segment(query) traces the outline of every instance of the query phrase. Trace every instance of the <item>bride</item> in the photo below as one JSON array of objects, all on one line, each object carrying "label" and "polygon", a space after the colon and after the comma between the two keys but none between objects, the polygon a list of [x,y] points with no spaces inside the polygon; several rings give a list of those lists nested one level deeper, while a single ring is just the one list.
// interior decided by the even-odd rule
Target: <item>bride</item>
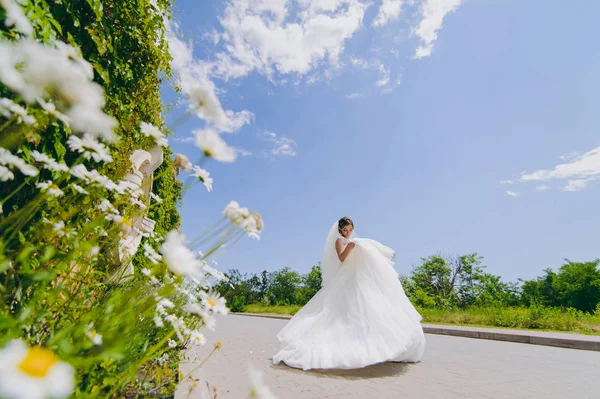
[{"label": "bride", "polygon": [[421,317],[405,294],[393,265],[394,251],[374,240],[353,238],[354,225],[351,219],[344,217],[334,224],[328,235],[321,264],[322,274],[322,288],[288,323],[277,335],[282,347],[273,357],[273,364],[284,363],[292,367],[305,369],[353,369],[387,361],[402,362],[418,362],[422,358],[425,347],[425,338],[420,323]]}]

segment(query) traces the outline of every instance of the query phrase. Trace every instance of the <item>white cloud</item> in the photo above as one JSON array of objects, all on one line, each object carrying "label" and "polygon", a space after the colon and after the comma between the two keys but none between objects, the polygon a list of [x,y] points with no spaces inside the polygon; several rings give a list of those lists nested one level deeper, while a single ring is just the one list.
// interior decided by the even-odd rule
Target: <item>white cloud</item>
[{"label": "white cloud", "polygon": [[195,138],[195,136],[186,136],[188,137],[180,138],[176,138],[178,137],[173,138],[173,141],[177,142],[186,143],[194,142]]},{"label": "white cloud", "polygon": [[373,26],[382,26],[393,20],[397,19],[401,11],[401,8],[405,0],[383,0],[376,18],[373,22]]},{"label": "white cloud", "polygon": [[234,112],[229,110],[225,111],[227,118],[225,122],[220,125],[220,131],[229,133],[238,131],[242,127],[246,124],[250,124],[254,119],[254,114],[246,110],[234,113]]},{"label": "white cloud", "polygon": [[[366,70],[369,69],[377,70],[381,76],[375,83],[377,87],[382,87],[388,85],[390,82],[390,78],[391,70],[384,65],[381,60],[377,59],[373,59],[369,61],[361,58],[350,57],[349,61],[351,65],[357,68]],[[400,84],[400,79],[397,79],[396,84]]]},{"label": "white cloud", "polygon": [[368,5],[359,0],[298,0],[299,11],[292,21],[290,0],[232,0],[227,3],[223,16],[219,19],[224,31],[220,37],[225,50],[215,56],[216,60],[208,64],[212,75],[226,79],[244,77],[254,70],[272,79],[276,73],[283,74],[295,73],[303,76],[325,61],[336,65],[347,40],[360,28],[365,11]]},{"label": "white cloud", "polygon": [[447,14],[456,10],[462,2],[462,0],[425,0],[421,10],[421,20],[418,26],[414,29],[414,33],[419,37],[421,42],[415,53],[415,58],[420,59],[431,55],[433,47],[433,43],[437,38],[437,33],[442,27],[444,18]]},{"label": "white cloud", "polygon": [[292,156],[292,157],[297,155],[296,148],[296,142],[288,137],[283,136],[279,137],[273,132],[265,131],[260,136],[265,140],[274,143],[274,147],[269,151],[267,153],[268,156],[272,158],[279,156]]},{"label": "white cloud", "polygon": [[578,179],[574,180],[569,180],[566,186],[562,189],[565,191],[577,191],[582,189],[586,187],[587,183],[587,182],[592,179]]},{"label": "white cloud", "polygon": [[379,87],[384,86],[388,84],[390,80],[390,70],[385,67],[381,62],[379,65],[379,71],[382,75],[380,79],[375,83]]},{"label": "white cloud", "polygon": [[558,158],[564,161],[570,162],[576,159],[581,156],[581,153],[579,152],[570,152],[570,153],[559,156]]},{"label": "white cloud", "polygon": [[512,197],[519,197],[520,195],[519,193],[511,191],[506,191],[506,194]]},{"label": "white cloud", "polygon": [[[530,172],[523,172],[517,182],[520,183],[537,182],[556,180],[567,180],[567,184],[563,187],[563,191],[577,191],[586,188],[590,182],[600,178],[600,147],[597,147],[581,155],[578,153],[571,153],[558,158],[569,161],[557,165],[553,168],[549,169],[541,169]],[[544,191],[551,190],[550,186],[543,184],[536,187],[536,191]],[[500,183],[509,184],[514,184],[516,181],[508,180]]]},{"label": "white cloud", "polygon": [[178,76],[178,83],[184,93],[192,98],[201,98],[204,105],[197,110],[196,114],[202,119],[211,124],[218,132],[233,132],[238,130],[244,125],[252,122],[254,114],[245,110],[236,113],[230,110],[225,111],[222,107],[218,98],[218,90],[213,82],[209,77],[209,69],[203,61],[194,59],[193,52],[193,46],[179,38],[177,34],[178,26],[166,19],[167,30],[165,35],[169,46],[169,51],[172,57],[171,65]]},{"label": "white cloud", "polygon": [[521,182],[532,181],[542,181],[554,179],[579,179],[588,180],[593,178],[600,177],[600,147],[597,147],[580,156],[576,156],[569,162],[560,164],[552,169],[543,169],[535,171],[531,173],[523,173],[520,178]]},{"label": "white cloud", "polygon": [[364,94],[362,93],[355,92],[353,93],[348,94],[344,97],[346,97],[346,99],[351,100],[364,97]]},{"label": "white cloud", "polygon": [[241,148],[234,148],[239,155],[245,157],[253,155],[251,154],[253,153],[249,151]]}]

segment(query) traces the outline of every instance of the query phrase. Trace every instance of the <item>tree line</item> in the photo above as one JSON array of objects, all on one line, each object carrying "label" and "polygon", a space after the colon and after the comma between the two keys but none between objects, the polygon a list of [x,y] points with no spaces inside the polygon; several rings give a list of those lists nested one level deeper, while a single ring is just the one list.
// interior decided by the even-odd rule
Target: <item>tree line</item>
[{"label": "tree line", "polygon": [[[529,280],[520,279],[516,282],[504,282],[500,276],[486,272],[486,267],[483,263],[484,258],[476,253],[456,256],[433,255],[422,259],[408,274],[399,277],[408,296],[415,305],[422,308],[456,309],[474,307],[490,307],[539,306],[577,309],[589,313],[600,313],[600,259],[587,262],[573,262],[568,260],[555,271],[549,268],[539,277]],[[225,297],[233,311],[243,311],[247,304],[260,303],[267,306],[286,305],[305,305],[321,287],[321,275],[320,264],[312,266],[310,273],[301,274],[288,267],[272,272],[264,271],[259,274],[242,274],[238,269],[233,269],[226,273],[230,283],[221,283],[215,287],[221,295]]]}]

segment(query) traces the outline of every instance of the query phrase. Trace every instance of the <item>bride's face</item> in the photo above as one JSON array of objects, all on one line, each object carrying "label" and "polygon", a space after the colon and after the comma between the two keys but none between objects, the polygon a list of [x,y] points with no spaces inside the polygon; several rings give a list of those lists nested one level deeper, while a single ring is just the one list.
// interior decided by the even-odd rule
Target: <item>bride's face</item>
[{"label": "bride's face", "polygon": [[351,236],[353,231],[353,226],[351,225],[346,225],[345,227],[341,229],[341,233],[343,237],[347,238]]}]

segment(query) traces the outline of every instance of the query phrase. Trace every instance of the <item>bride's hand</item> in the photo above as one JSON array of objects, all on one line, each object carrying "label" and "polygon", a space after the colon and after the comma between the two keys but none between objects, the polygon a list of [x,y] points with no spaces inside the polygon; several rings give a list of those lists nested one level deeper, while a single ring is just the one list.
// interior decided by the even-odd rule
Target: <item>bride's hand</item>
[{"label": "bride's hand", "polygon": [[352,249],[354,248],[356,244],[353,242],[349,242],[351,243],[348,243],[347,248],[348,246],[351,250]]}]

